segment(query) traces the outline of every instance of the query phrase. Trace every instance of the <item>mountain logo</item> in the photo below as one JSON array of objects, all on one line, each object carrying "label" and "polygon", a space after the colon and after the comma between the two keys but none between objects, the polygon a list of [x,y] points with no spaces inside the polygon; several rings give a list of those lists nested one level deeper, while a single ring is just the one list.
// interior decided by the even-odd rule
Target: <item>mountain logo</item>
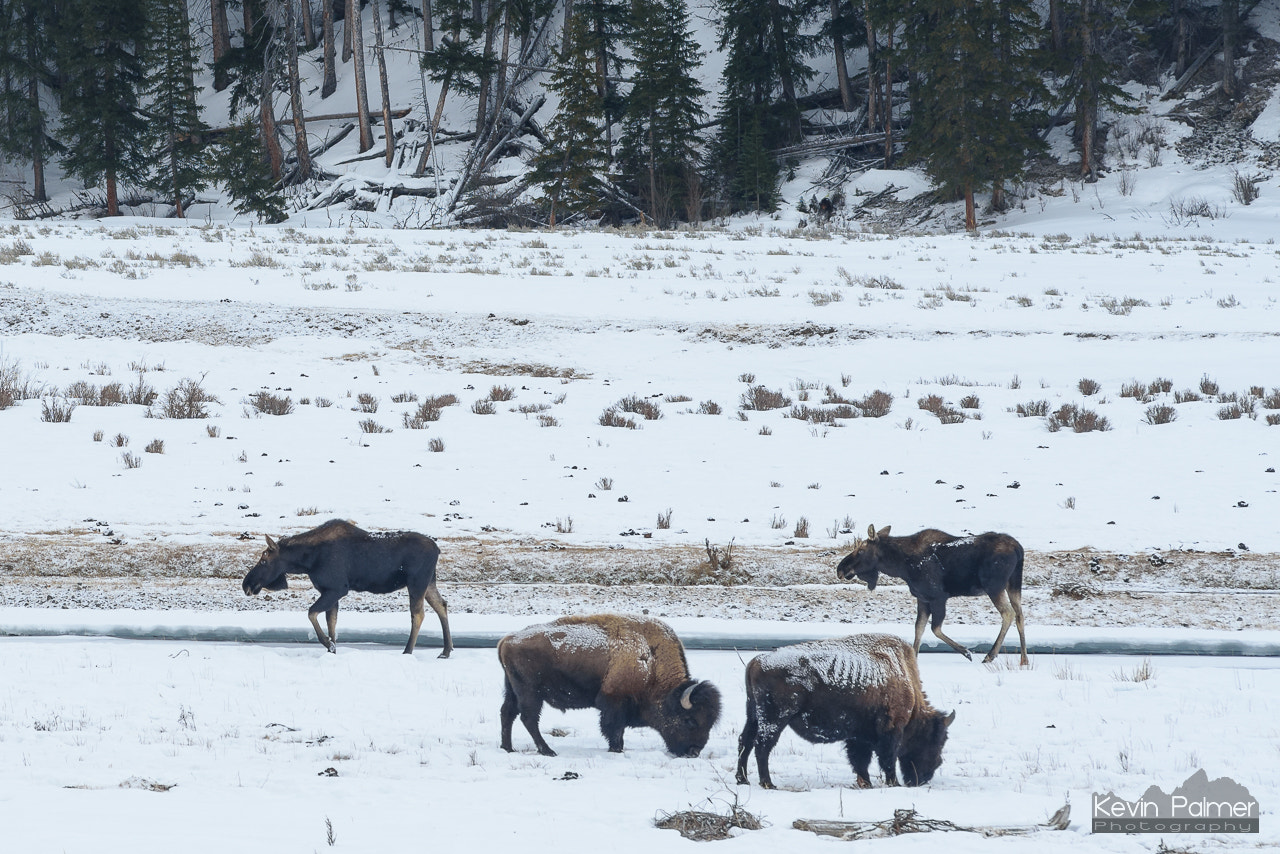
[{"label": "mountain logo", "polygon": [[1105,794],[1093,793],[1092,828],[1093,833],[1259,833],[1259,804],[1246,787],[1227,777],[1210,780],[1206,772],[1201,768],[1169,794],[1153,784],[1136,801],[1127,801],[1110,792]]}]

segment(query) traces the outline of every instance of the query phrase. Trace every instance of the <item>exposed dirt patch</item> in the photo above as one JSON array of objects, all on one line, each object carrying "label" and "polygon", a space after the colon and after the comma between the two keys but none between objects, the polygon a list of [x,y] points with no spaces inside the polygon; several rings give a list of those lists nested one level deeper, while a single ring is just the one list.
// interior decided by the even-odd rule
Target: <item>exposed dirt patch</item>
[{"label": "exposed dirt patch", "polygon": [[[718,617],[806,622],[912,622],[916,608],[904,586],[887,579],[871,594],[863,586],[836,582],[834,568],[844,551],[815,547],[737,547],[729,570],[712,570],[704,549],[687,546],[565,546],[549,540],[443,539],[439,581],[454,613],[541,615],[572,612],[627,611],[665,617]],[[1030,625],[1244,629],[1280,629],[1280,579],[1276,555],[1245,552],[1158,552],[1127,554],[1080,550],[1028,553],[1023,598]],[[40,608],[168,609],[285,611],[306,609],[316,596],[305,578],[295,577],[289,590],[245,597],[239,583],[262,549],[256,539],[186,546],[159,542],[111,544],[89,535],[50,534],[4,538],[0,577],[0,606]],[[950,601],[948,623],[996,625],[995,609],[982,597]],[[404,595],[351,594],[342,602],[344,610],[398,612],[407,609]]]}]

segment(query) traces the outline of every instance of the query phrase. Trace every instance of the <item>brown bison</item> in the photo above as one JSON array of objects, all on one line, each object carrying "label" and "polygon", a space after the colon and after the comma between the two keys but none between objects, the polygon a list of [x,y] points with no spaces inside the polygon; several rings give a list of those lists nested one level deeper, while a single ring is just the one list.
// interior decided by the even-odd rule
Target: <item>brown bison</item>
[{"label": "brown bison", "polygon": [[1017,540],[1006,534],[990,532],[966,537],[956,537],[936,529],[926,529],[909,536],[889,537],[889,525],[877,531],[869,525],[867,539],[858,541],[853,551],[842,560],[836,569],[840,579],[848,581],[856,577],[874,590],[880,573],[905,580],[918,605],[914,649],[918,654],[926,623],[930,623],[934,635],[971,660],[970,651],[943,633],[941,627],[946,615],[946,602],[949,597],[988,595],[1000,614],[1003,623],[995,642],[983,661],[990,662],[998,655],[1010,625],[1016,622],[1020,643],[1022,666],[1028,664],[1021,596],[1024,550]]},{"label": "brown bison", "polygon": [[504,674],[504,700],[501,709],[501,748],[512,753],[512,725],[518,713],[541,755],[556,756],[538,731],[543,702],[560,710],[594,708],[600,711],[600,728],[611,752],[622,752],[624,730],[628,727],[651,727],[659,732],[669,752],[678,757],[696,757],[707,742],[720,710],[720,694],[712,683],[690,679],[683,645],[669,626],[653,618],[607,615],[566,617],[511,633],[500,640],[497,651]]},{"label": "brown bison", "polygon": [[870,788],[869,763],[874,749],[887,785],[898,785],[895,763],[901,766],[902,782],[911,787],[929,783],[942,760],[942,750],[956,713],[945,715],[930,706],[921,687],[915,653],[904,641],[888,635],[866,634],[786,646],[751,659],[746,668],[746,721],[739,740],[737,783],[748,784],[747,760],[754,747],[761,787],[774,788],[768,765],[769,756],[787,726],[806,740],[822,744],[843,741],[859,787]]},{"label": "brown bison", "polygon": [[[411,617],[411,631],[404,653],[413,653],[424,614],[424,599],[439,617],[443,638],[443,649],[439,657],[448,658],[453,648],[445,602],[436,586],[436,568],[440,550],[432,538],[413,532],[370,533],[345,520],[333,519],[311,530],[275,541],[269,536],[257,564],[245,575],[242,585],[246,595],[255,595],[262,590],[280,590],[288,588],[287,573],[306,574],[321,595],[307,612],[318,639],[330,652],[336,652],[336,626],[339,600],[350,591],[385,593],[408,588]],[[328,634],[322,629],[317,616],[326,614]]]}]

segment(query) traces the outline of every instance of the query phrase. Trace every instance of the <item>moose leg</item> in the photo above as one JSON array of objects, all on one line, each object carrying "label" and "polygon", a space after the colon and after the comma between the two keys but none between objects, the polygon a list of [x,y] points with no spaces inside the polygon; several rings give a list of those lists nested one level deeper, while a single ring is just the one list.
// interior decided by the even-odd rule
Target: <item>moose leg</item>
[{"label": "moose leg", "polygon": [[325,613],[327,618],[331,611],[333,615],[330,625],[331,632],[336,625],[336,614],[338,601],[345,595],[345,591],[325,590],[308,611],[309,618],[319,641],[330,653],[336,653],[336,641],[331,637],[326,635],[319,622],[319,614]]},{"label": "moose leg", "polygon": [[423,598],[420,596],[414,596],[411,592],[410,597],[410,602],[411,628],[408,640],[403,654],[411,654],[414,650],[422,621],[424,617],[424,611]]},{"label": "moose leg", "polygon": [[918,609],[915,630],[914,650],[918,656],[924,632],[928,623],[929,611],[923,600],[918,600]]},{"label": "moose leg", "polygon": [[447,604],[439,592],[434,582],[425,589],[425,599],[436,614],[440,622],[442,634],[442,650],[438,658],[448,658],[453,650],[453,645],[447,611]]},{"label": "moose leg", "polygon": [[856,739],[848,739],[845,744],[847,756],[851,766],[855,773],[857,787],[869,790],[872,786],[869,776],[869,768],[872,752],[872,748],[870,744],[864,741]]},{"label": "moose leg", "polygon": [[931,629],[934,635],[946,643],[969,660],[973,660],[969,650],[946,635],[941,629],[942,624],[945,618],[946,604],[945,599],[938,602],[931,603],[929,609],[931,616]]},{"label": "moose leg", "polygon": [[983,664],[993,661],[999,654],[1008,630],[1013,623],[1015,613],[1006,591],[1002,589],[999,593],[991,596],[993,603],[1000,614],[1002,622],[1000,631],[991,649],[983,660]]},{"label": "moose leg", "polygon": [[1027,650],[1025,638],[1025,625],[1021,602],[1021,592],[1020,588],[1009,587],[1007,591],[1010,604],[1014,612],[1016,626],[1019,636],[1021,657],[1020,664],[1024,667],[1028,665]]},{"label": "moose leg", "polygon": [[334,604],[326,613],[326,622],[330,640],[336,647],[336,629],[338,610],[338,605]]}]

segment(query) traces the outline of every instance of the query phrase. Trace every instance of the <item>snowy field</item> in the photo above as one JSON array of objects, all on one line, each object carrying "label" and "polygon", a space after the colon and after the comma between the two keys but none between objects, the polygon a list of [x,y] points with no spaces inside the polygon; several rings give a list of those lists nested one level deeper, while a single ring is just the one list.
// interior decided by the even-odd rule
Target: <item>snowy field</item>
[{"label": "snowy field", "polygon": [[[501,673],[493,650],[459,650],[445,662],[428,650],[407,658],[387,648],[346,648],[331,656],[317,646],[9,639],[0,641],[0,782],[4,850],[18,852],[388,851],[408,845],[454,850],[586,851],[605,843],[622,854],[713,845],[736,851],[829,851],[839,843],[876,851],[1152,851],[1159,844],[1198,851],[1280,845],[1280,826],[1275,823],[1277,731],[1271,710],[1280,691],[1278,660],[1037,656],[1032,669],[983,668],[954,655],[926,655],[921,676],[934,707],[957,712],[942,766],[929,787],[888,789],[856,790],[841,746],[812,746],[787,733],[772,756],[776,792],[733,785],[736,742],[743,718],[742,662],[733,652],[692,652],[692,675],[715,681],[724,693],[724,712],[702,757],[671,759],[652,730],[628,730],[624,755],[608,754],[593,712],[543,712],[543,730],[560,756],[541,758],[517,723],[514,755],[498,749]],[[1135,799],[1154,783],[1169,791],[1201,767],[1246,785],[1262,806],[1261,836],[1121,836],[1090,834],[1087,815],[1093,792]],[[1074,812],[1069,830],[993,840],[957,832],[844,844],[792,829],[795,818],[885,820],[901,807],[964,825],[1033,825],[1044,821],[1068,799]],[[735,799],[767,826],[721,843],[693,843],[651,824],[662,813],[691,809],[726,812]]]}]

